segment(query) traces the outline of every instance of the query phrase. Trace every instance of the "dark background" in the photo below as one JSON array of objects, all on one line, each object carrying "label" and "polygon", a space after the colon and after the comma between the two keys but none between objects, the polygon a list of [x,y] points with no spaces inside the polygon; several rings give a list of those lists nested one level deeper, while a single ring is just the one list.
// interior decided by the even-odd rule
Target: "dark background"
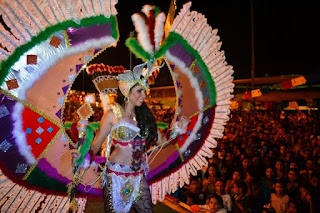
[{"label": "dark background", "polygon": [[[225,51],[227,63],[234,67],[234,79],[251,78],[251,17],[253,17],[255,70],[255,77],[261,77],[287,75],[292,75],[296,74],[307,75],[320,72],[319,67],[320,55],[319,50],[320,46],[319,23],[320,17],[318,1],[310,1],[306,0],[302,1],[262,0],[238,0],[202,1],[198,0],[192,2],[191,10],[194,10],[205,15],[210,26],[218,29],[218,34],[222,43],[221,49]],[[118,13],[117,17],[119,26],[120,38],[117,47],[109,49],[96,58],[92,63],[104,63],[110,65],[123,65],[125,68],[130,69],[130,53],[128,49],[124,44],[126,39],[129,37],[130,31],[134,31],[134,27],[131,19],[131,15],[136,12],[140,12],[143,5],[148,4],[159,6],[161,10],[167,14],[168,12],[171,0],[146,1],[140,0],[120,0],[116,6]],[[156,81],[156,85],[162,86],[171,84],[171,80],[168,76],[168,70],[163,69]],[[74,83],[86,90],[87,87],[85,81],[80,79]],[[181,1],[177,0],[177,7],[176,14],[180,11],[182,5],[189,1]],[[142,62],[132,54],[132,66]],[[250,15],[250,8],[251,4],[253,8],[253,16]],[[86,75],[84,79],[88,79]]]}]

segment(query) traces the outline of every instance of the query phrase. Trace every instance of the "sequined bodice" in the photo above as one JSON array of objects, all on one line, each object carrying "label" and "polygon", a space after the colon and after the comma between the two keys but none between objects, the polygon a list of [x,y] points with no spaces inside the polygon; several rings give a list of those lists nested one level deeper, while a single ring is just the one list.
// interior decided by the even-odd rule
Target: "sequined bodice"
[{"label": "sequined bodice", "polygon": [[112,133],[112,138],[118,141],[123,142],[132,141],[138,134],[139,136],[140,128],[134,125],[127,122],[124,122],[122,121],[112,127],[111,131]]}]

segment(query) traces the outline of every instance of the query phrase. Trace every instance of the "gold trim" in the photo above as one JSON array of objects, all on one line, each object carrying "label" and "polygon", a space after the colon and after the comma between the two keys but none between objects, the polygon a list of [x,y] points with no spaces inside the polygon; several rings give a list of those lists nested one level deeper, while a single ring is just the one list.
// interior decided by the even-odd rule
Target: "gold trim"
[{"label": "gold trim", "polygon": [[177,142],[176,144],[175,142],[175,146],[180,156],[181,161],[184,162],[184,158],[181,152],[180,153],[180,148]]},{"label": "gold trim", "polygon": [[[176,73],[171,69],[169,61],[165,56],[164,59],[169,70],[171,75],[171,77],[173,80],[173,82],[175,90],[175,97],[176,95],[175,100],[176,98],[175,103],[175,111],[174,116],[172,120],[173,121],[176,121],[178,115],[177,110],[178,110],[178,106],[179,100],[178,102],[180,95],[179,97],[178,90],[176,80],[174,77],[174,73]],[[172,127],[168,128],[170,129],[174,128]],[[177,66],[176,64],[173,65]],[[170,122],[172,123],[174,122]]]},{"label": "gold trim", "polygon": [[197,61],[196,58],[191,64],[189,67],[190,70],[192,70],[195,65]]},{"label": "gold trim", "polygon": [[63,30],[62,32],[65,42],[65,43],[67,47],[68,48],[72,47],[71,46],[69,39],[69,37],[66,30]]}]

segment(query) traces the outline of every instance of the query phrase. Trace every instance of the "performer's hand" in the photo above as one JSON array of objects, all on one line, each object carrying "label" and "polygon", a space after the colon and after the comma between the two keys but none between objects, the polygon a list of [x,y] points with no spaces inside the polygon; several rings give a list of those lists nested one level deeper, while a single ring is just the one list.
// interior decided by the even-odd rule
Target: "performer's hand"
[{"label": "performer's hand", "polygon": [[[89,153],[88,152],[85,156],[85,157],[82,162],[79,166],[79,168],[87,169],[90,166],[91,162],[91,157]],[[81,156],[78,152],[74,152],[73,154],[72,152],[72,165],[73,167],[77,166],[76,162]]]},{"label": "performer's hand", "polygon": [[180,116],[179,120],[176,124],[176,126],[179,130],[179,133],[182,134],[186,133],[187,128],[190,122],[190,119],[186,116]]},{"label": "performer's hand", "polygon": [[89,122],[86,120],[80,120],[77,124],[77,129],[79,133],[79,138],[83,138],[86,128],[87,127]]},{"label": "performer's hand", "polygon": [[80,154],[77,152],[73,152],[72,155],[72,166],[75,167],[76,165],[76,160],[80,158]]}]

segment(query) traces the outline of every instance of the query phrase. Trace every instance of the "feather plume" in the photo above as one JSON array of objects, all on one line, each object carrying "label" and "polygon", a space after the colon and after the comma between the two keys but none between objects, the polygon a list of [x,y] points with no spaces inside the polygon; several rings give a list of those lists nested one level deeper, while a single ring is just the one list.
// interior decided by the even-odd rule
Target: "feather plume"
[{"label": "feather plume", "polygon": [[153,51],[153,48],[149,38],[147,28],[148,30],[144,17],[140,14],[136,13],[132,15],[132,20],[135,26],[135,28],[137,32],[137,38],[139,42],[143,48],[145,50],[150,54],[152,55]]},{"label": "feather plume", "polygon": [[160,46],[160,44],[162,40],[164,32],[164,24],[166,17],[164,13],[160,13],[157,17],[155,21],[154,34],[154,40],[155,46],[155,50],[158,50]]}]

